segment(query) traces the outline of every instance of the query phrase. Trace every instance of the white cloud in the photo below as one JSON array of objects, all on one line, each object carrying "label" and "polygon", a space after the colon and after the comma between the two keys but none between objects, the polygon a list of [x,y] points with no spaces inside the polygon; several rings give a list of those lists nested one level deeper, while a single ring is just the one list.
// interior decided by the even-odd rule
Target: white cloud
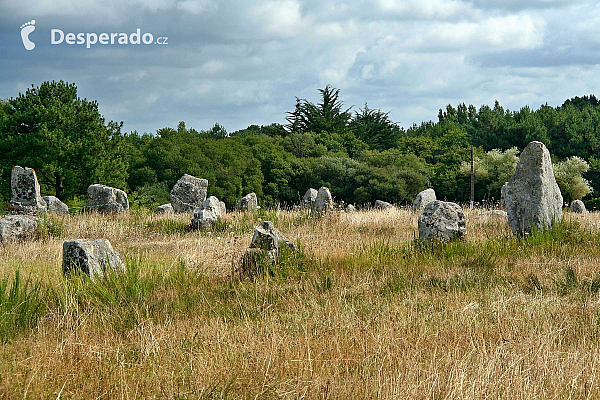
[{"label": "white cloud", "polygon": [[145,100],[146,104],[154,104],[160,97],[159,95],[155,93],[152,93],[148,95]]},{"label": "white cloud", "polygon": [[2,6],[5,12],[16,15],[33,16],[40,18],[49,16],[64,17],[76,17],[89,18],[81,23],[83,24],[93,25],[98,22],[109,23],[121,23],[145,11],[153,13],[158,13],[170,10],[180,10],[187,13],[198,14],[208,10],[214,10],[217,4],[210,0],[105,0],[101,1],[91,0],[21,0],[17,2],[7,0]]},{"label": "white cloud", "polygon": [[544,42],[546,24],[544,19],[526,14],[487,18],[477,22],[437,23],[420,24],[409,38],[404,41],[404,46],[420,51],[432,49],[434,51],[481,51],[515,49],[531,49],[542,46]]},{"label": "white cloud", "polygon": [[204,71],[210,74],[218,72],[224,69],[225,66],[224,63],[218,60],[210,60],[203,64],[202,69]]},{"label": "white cloud", "polygon": [[[181,120],[198,129],[207,129],[218,120],[230,131],[256,123],[284,122],[285,112],[293,108],[295,96],[318,101],[318,88],[330,83],[341,89],[341,97],[348,106],[365,104],[391,112],[390,117],[406,126],[437,117],[437,109],[451,103],[492,104],[496,98],[507,108],[516,109],[526,102],[535,107],[546,101],[559,104],[570,96],[587,94],[597,86],[600,58],[595,59],[600,41],[600,8],[595,3],[536,0],[529,2],[514,0],[493,3],[486,0],[351,0],[221,0],[52,0],[0,0],[0,23],[15,27],[32,18],[38,20],[36,33],[42,36],[45,24],[109,32],[115,24],[169,37],[169,46],[130,46],[97,48],[89,50],[63,46],[50,50],[40,42],[33,53],[24,51],[17,31],[0,32],[0,40],[7,49],[0,58],[0,98],[12,96],[44,80],[61,79],[78,84],[82,98],[97,99],[106,118],[125,121],[125,129],[152,132]],[[561,66],[554,63],[558,53],[563,59]]]},{"label": "white cloud", "polygon": [[177,4],[177,9],[194,14],[200,14],[208,10],[215,11],[219,5],[211,0],[180,0]]},{"label": "white cloud", "polygon": [[261,2],[252,3],[251,14],[252,18],[258,20],[264,32],[278,36],[291,37],[296,35],[308,27],[303,24],[300,5],[299,1],[293,0],[270,0]]},{"label": "white cloud", "polygon": [[418,0],[377,0],[377,6],[380,12],[398,17],[409,18],[438,19],[462,19],[467,17],[473,13],[473,9],[467,4],[461,1],[449,0],[430,0],[426,1]]},{"label": "white cloud", "polygon": [[115,75],[110,75],[106,78],[108,82],[116,82],[131,81],[136,82],[141,80],[147,77],[148,75],[147,71],[141,70],[129,72],[123,74]]}]

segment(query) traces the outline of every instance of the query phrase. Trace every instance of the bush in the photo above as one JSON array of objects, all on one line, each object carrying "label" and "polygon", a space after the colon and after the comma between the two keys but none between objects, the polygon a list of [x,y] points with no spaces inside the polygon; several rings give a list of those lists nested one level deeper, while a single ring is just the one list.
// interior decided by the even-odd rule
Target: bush
[{"label": "bush", "polygon": [[594,198],[592,199],[583,201],[586,207],[589,211],[595,211],[600,210],[600,198]]}]

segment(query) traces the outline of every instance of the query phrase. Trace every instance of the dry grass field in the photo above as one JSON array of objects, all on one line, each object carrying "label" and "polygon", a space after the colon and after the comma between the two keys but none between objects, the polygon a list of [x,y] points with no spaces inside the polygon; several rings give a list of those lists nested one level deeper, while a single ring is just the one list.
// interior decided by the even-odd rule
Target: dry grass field
[{"label": "dry grass field", "polygon": [[[212,232],[186,232],[189,216],[157,216],[140,209],[121,216],[81,215],[59,218],[35,241],[0,246],[0,340],[0,398],[53,398],[281,399],[363,399],[600,398],[600,212],[583,216],[566,214],[564,223],[552,230],[522,238],[513,238],[505,221],[496,217],[479,215],[481,210],[467,211],[467,241],[434,248],[418,246],[416,217],[404,209],[389,211],[367,211],[354,214],[335,213],[316,220],[304,211],[262,211],[251,214],[230,213]],[[76,277],[66,280],[61,273],[62,241],[75,238],[107,238],[126,261],[129,273],[94,282]],[[303,249],[299,255],[285,257],[281,264],[250,280],[235,271],[260,219],[273,221],[278,229]]]}]

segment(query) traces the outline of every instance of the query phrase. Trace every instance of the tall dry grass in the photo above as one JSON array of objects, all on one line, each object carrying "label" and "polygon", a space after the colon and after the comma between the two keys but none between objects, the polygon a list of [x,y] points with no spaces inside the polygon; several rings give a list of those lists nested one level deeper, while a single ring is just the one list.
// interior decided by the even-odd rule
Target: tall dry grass
[{"label": "tall dry grass", "polygon": [[[16,324],[5,317],[19,313],[14,307],[3,311],[0,327],[11,333],[3,343],[0,364],[0,396],[8,398],[248,398],[255,399],[440,398],[599,398],[600,292],[600,214],[569,215],[558,228],[522,239],[513,237],[504,220],[467,209],[467,241],[432,249],[416,245],[417,218],[405,209],[334,214],[316,220],[304,211],[262,211],[251,214],[230,214],[211,232],[186,232],[189,216],[155,216],[141,210],[120,216],[81,215],[55,219],[53,228],[37,241],[0,246],[0,272],[9,287],[16,270],[40,288],[27,287],[23,302],[41,295],[44,307],[35,323]],[[64,280],[61,271],[62,241],[74,238],[107,238],[125,258],[129,272],[124,276],[110,276],[105,281]],[[302,245],[302,257],[283,261],[281,269],[251,280],[234,272],[257,223],[268,218],[290,239]]]}]

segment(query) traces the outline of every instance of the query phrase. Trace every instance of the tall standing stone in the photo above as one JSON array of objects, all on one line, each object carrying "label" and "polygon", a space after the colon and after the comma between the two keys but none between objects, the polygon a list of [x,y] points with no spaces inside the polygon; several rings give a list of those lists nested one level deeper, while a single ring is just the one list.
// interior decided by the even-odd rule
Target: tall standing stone
[{"label": "tall standing stone", "polygon": [[333,200],[330,191],[327,187],[321,187],[318,191],[317,196],[315,202],[314,210],[319,213],[325,213],[333,209]]},{"label": "tall standing stone", "polygon": [[194,212],[194,217],[191,222],[192,229],[204,229],[209,228],[220,219],[221,219],[223,215],[223,209],[221,203],[218,198],[214,196],[210,196]]},{"label": "tall standing stone", "polygon": [[559,222],[562,218],[562,210],[563,198],[554,176],[550,155],[544,144],[538,141],[533,141],[527,145],[521,154],[514,173],[507,185],[505,191],[505,199],[509,224],[513,232],[518,235],[522,235],[531,232],[532,228],[543,230],[551,227],[554,222]]},{"label": "tall standing stone", "polygon": [[12,168],[11,181],[12,197],[10,201],[10,209],[18,213],[33,214],[45,210],[47,205],[40,193],[40,186],[34,169],[17,166]]},{"label": "tall standing stone", "polygon": [[588,212],[583,201],[579,200],[573,200],[570,205],[570,210],[575,213],[583,214],[587,214]]},{"label": "tall standing stone", "polygon": [[500,206],[502,208],[506,208],[506,192],[508,184],[508,182],[504,182],[506,183],[501,187],[501,191]]},{"label": "tall standing stone", "polygon": [[174,212],[179,213],[191,213],[201,206],[202,202],[206,199],[208,183],[208,180],[199,178],[186,174],[184,174],[177,182],[172,189],[170,193],[170,199]]},{"label": "tall standing stone", "polygon": [[258,204],[257,195],[253,192],[248,194],[239,200],[235,207],[236,211],[254,211],[259,209]]},{"label": "tall standing stone", "polygon": [[304,206],[309,208],[313,208],[317,198],[318,192],[317,190],[313,188],[309,188],[305,193],[303,197],[303,202]]},{"label": "tall standing stone", "polygon": [[420,192],[415,198],[412,205],[412,212],[422,212],[428,204],[436,200],[436,195],[434,189],[430,188]]},{"label": "tall standing stone", "polygon": [[123,190],[100,184],[94,184],[89,186],[87,190],[88,198],[87,206],[90,211],[106,213],[121,213],[129,210],[129,204],[127,195]]}]

